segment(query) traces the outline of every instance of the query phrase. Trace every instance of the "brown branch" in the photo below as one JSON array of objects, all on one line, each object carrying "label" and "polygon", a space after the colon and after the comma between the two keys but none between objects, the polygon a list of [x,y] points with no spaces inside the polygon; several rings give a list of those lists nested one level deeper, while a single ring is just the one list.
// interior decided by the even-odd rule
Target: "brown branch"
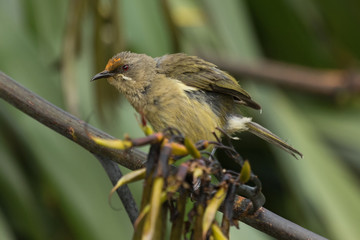
[{"label": "brown branch", "polygon": [[[113,137],[89,125],[86,127],[85,122],[58,108],[22,86],[0,71],[0,97],[17,108],[38,121],[83,147],[104,161],[111,160],[133,170],[143,167],[146,159],[146,154],[136,149],[132,149],[128,151],[120,151],[103,147],[96,144],[89,138],[86,129],[92,135],[109,139],[114,139]],[[261,231],[279,239],[324,239],[324,238],[301,227],[269,211],[264,208],[260,208],[255,214],[249,214],[252,208],[250,200],[238,196],[234,208],[234,218],[239,220]],[[110,178],[113,180],[112,172],[106,170]],[[110,164],[105,169],[109,169]]]},{"label": "brown branch", "polygon": [[292,240],[310,240],[308,239],[317,240],[324,240],[327,239],[310,231],[288,220],[283,218],[268,210],[262,207],[255,212],[254,214],[250,214],[252,209],[252,205],[249,199],[244,198],[240,196],[237,196],[236,201],[235,199],[233,218],[241,221],[277,239]]},{"label": "brown branch", "polygon": [[[0,97],[28,115],[57,132],[75,142],[95,155],[100,162],[107,173],[112,183],[115,184],[117,179],[121,178],[121,172],[116,163],[116,162],[128,168],[135,169],[142,167],[146,158],[144,153],[136,149],[129,151],[118,151],[102,147],[96,144],[88,137],[88,133],[103,138],[113,138],[113,137],[87,124],[83,121],[58,108],[17,83],[0,71]],[[134,200],[131,195],[130,191],[127,186],[117,192],[132,223],[134,223],[138,215],[138,211]],[[107,161],[110,159],[115,162]]]},{"label": "brown branch", "polygon": [[265,60],[253,63],[246,63],[239,61],[226,60],[213,56],[204,55],[203,57],[209,61],[214,63],[223,69],[235,75],[253,78],[257,80],[270,83],[314,93],[328,95],[333,95],[339,92],[358,93],[360,92],[360,71],[352,70],[341,70],[333,69],[323,70],[275,61]]},{"label": "brown branch", "polygon": [[22,86],[0,71],[0,97],[28,115],[50,128],[78,144],[90,152],[97,155],[107,157],[127,168],[132,169],[142,168],[146,158],[146,154],[136,149],[133,149],[129,151],[121,151],[107,148],[100,146],[88,137],[87,131],[91,134],[103,138],[113,139],[115,138],[87,124],[83,121],[55,106]]}]

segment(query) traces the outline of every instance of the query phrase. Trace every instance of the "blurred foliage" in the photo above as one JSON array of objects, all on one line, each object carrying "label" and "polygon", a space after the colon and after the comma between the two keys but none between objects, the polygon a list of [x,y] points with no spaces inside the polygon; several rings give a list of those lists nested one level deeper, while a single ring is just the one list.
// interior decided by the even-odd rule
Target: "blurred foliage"
[{"label": "blurred foliage", "polygon": [[[255,0],[202,1],[158,0],[145,1],[135,0],[76,0],[68,1],[14,0],[10,1],[0,0],[0,70],[54,104],[73,113],[119,138],[126,132],[135,137],[141,136],[132,108],[114,92],[99,93],[104,85],[88,83],[92,75],[99,71],[110,56],[125,49],[154,56],[180,51],[191,54],[210,53],[218,56],[250,62],[267,58],[320,68],[358,68],[360,56],[359,8],[360,2],[355,0],[275,0],[271,1]],[[253,83],[252,79],[241,79],[244,86],[263,107],[263,113],[250,112],[254,119],[286,139],[304,154],[304,159],[297,160],[251,136],[243,133],[238,144],[241,153],[250,160],[253,169],[263,182],[267,202],[265,206],[274,212],[326,237],[334,239],[355,239],[359,236],[360,208],[359,174],[360,170],[360,106],[358,97],[343,91],[331,98],[276,88],[268,84]],[[123,210],[115,211],[107,203],[107,195],[112,186],[97,161],[89,154],[71,142],[36,122],[3,101],[0,101],[0,239],[113,239],[118,238],[129,239],[132,234],[130,221]],[[269,237],[241,223],[241,229],[232,231],[232,238],[269,239]],[[131,185],[138,200],[140,185]],[[100,118],[106,118],[106,124],[101,123]]]}]

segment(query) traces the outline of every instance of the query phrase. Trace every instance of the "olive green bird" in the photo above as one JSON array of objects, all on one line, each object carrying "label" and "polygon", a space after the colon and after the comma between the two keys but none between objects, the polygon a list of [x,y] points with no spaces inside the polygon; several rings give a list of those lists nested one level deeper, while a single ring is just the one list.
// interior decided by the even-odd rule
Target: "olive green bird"
[{"label": "olive green bird", "polygon": [[256,109],[261,108],[239,84],[232,76],[221,70],[217,66],[198,57],[181,53],[165,55],[157,58],[153,58],[144,54],[139,54],[128,52],[121,52],[108,61],[105,70],[95,75],[92,80],[107,78],[109,83],[118,89],[127,99],[137,112],[143,114],[153,127],[155,131],[160,131],[168,127],[174,127],[178,129],[187,137],[196,142],[200,140],[215,140],[213,133],[217,126],[229,134],[244,131],[248,131],[271,143],[276,145],[293,155],[302,157],[302,154],[265,128],[256,123],[251,121],[251,118],[240,115],[239,106],[244,105]]}]

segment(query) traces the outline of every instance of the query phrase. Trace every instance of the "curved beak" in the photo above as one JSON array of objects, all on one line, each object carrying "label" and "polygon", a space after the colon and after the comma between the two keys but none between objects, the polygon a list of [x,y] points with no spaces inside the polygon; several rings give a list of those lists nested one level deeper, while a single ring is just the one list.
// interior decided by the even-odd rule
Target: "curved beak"
[{"label": "curved beak", "polygon": [[113,76],[115,74],[113,73],[112,73],[106,70],[103,71],[95,75],[91,80],[92,81],[103,78],[108,78]]}]

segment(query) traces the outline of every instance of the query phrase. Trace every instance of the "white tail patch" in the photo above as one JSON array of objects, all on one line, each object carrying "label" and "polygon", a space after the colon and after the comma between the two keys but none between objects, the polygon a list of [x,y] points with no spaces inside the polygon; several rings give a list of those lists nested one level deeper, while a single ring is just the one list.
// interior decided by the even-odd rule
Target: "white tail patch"
[{"label": "white tail patch", "polygon": [[230,116],[227,122],[227,132],[232,133],[244,131],[248,130],[248,128],[247,124],[252,121],[252,118],[248,117]]}]

